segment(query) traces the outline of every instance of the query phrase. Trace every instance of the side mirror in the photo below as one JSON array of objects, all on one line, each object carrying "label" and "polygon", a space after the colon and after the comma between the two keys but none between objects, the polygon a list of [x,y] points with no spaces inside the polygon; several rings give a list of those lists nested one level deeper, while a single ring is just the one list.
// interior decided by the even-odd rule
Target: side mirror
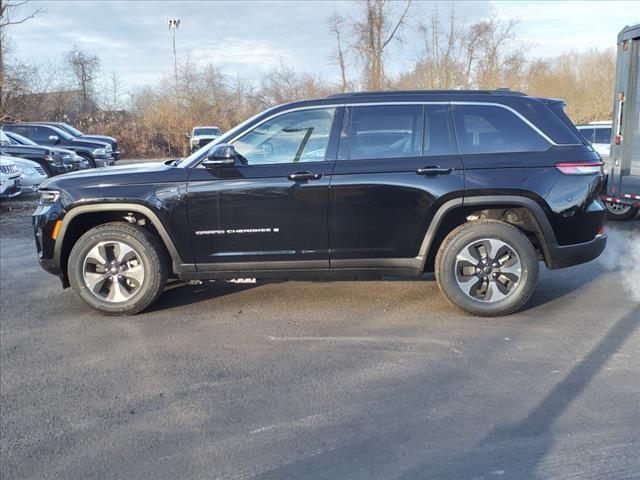
[{"label": "side mirror", "polygon": [[210,149],[205,160],[201,164],[208,168],[212,168],[224,166],[230,166],[234,165],[237,157],[238,156],[233,145],[229,144],[221,144],[215,146]]},{"label": "side mirror", "polygon": [[47,138],[50,139],[48,140],[54,143],[58,143],[59,141],[59,137],[56,135],[51,135]]},{"label": "side mirror", "polygon": [[189,133],[185,133],[185,137],[187,138],[191,138],[191,135]]}]

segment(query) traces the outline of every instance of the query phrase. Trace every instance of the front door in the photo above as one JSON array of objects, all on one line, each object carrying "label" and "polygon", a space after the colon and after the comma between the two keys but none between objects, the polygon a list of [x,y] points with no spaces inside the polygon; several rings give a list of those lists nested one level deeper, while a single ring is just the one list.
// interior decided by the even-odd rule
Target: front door
[{"label": "front door", "polygon": [[420,247],[435,211],[452,192],[464,192],[462,163],[455,146],[448,104],[400,104],[395,105],[354,106],[346,110],[338,157],[332,177],[330,200],[331,267],[336,269],[377,267],[406,268],[414,270],[421,266]]},{"label": "front door", "polygon": [[240,156],[235,165],[211,168],[200,166],[193,169],[188,184],[189,219],[194,257],[199,271],[215,270],[302,269],[328,268],[328,229],[327,224],[328,192],[335,153],[331,154],[330,140],[336,108],[315,108],[287,112],[261,123],[231,142]]}]

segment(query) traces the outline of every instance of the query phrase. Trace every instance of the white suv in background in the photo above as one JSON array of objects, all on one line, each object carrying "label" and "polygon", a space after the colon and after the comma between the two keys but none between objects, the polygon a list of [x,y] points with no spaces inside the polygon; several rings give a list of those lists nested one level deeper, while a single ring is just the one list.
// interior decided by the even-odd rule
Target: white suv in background
[{"label": "white suv in background", "polygon": [[612,121],[597,121],[582,125],[577,125],[577,128],[584,137],[591,143],[593,147],[604,159],[608,159],[610,155],[610,151],[612,130]]},{"label": "white suv in background", "polygon": [[0,157],[0,198],[10,198],[21,194],[21,173],[15,163],[6,157]]}]

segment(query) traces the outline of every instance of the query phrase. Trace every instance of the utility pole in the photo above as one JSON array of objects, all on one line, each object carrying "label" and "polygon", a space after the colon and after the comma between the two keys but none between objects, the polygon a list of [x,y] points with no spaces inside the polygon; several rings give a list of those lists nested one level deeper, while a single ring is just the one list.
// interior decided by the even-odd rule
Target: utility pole
[{"label": "utility pole", "polygon": [[168,29],[173,32],[173,51],[174,71],[175,87],[176,95],[177,97],[178,85],[177,60],[176,49],[176,31],[180,25],[180,19],[176,18],[167,18],[166,21]]}]

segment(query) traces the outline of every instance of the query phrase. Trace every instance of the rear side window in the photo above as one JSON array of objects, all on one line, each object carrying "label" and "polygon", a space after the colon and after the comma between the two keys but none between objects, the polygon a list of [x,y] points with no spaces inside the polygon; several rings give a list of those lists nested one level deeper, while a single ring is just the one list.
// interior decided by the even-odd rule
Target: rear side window
[{"label": "rear side window", "polygon": [[423,124],[423,105],[382,105],[380,106],[366,106],[353,108],[351,122],[349,159],[369,159],[415,157],[421,156]]},{"label": "rear side window", "polygon": [[594,141],[594,128],[579,128],[578,130],[580,133],[588,142],[593,143]]},{"label": "rear side window", "polygon": [[465,154],[499,153],[514,152],[539,151],[547,150],[550,146],[548,142],[519,117],[512,112],[504,108],[490,105],[454,105],[452,109],[460,153]]},{"label": "rear side window", "polygon": [[595,141],[592,143],[603,144],[610,144],[611,142],[611,128],[599,128],[595,129]]}]

